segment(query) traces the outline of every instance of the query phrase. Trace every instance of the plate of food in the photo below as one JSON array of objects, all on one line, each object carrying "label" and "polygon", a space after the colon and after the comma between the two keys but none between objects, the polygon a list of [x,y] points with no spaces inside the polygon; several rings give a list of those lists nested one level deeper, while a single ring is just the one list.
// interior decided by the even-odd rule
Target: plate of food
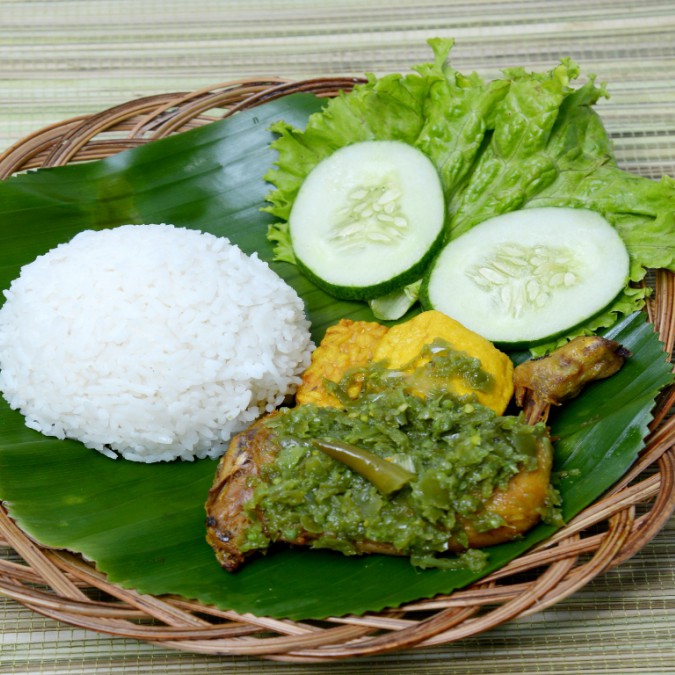
[{"label": "plate of food", "polygon": [[152,97],[41,131],[0,157],[1,286],[5,295],[0,314],[0,523],[3,538],[26,563],[2,563],[2,592],[46,615],[90,628],[210,653],[253,654],[293,660],[323,660],[449,642],[548,606],[637,551],[656,534],[673,509],[672,339],[675,253],[672,179],[650,180],[620,169],[594,105],[606,92],[567,58],[541,74],[514,68],[492,82],[451,68],[449,40],[431,40],[434,60],[402,75],[335,80],[241,82],[191,94]]}]

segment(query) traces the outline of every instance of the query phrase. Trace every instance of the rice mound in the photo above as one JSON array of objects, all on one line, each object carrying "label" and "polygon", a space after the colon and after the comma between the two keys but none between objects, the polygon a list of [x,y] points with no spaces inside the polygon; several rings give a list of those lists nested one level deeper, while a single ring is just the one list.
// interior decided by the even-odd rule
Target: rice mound
[{"label": "rice mound", "polygon": [[296,292],[255,255],[248,257],[227,239],[195,230],[155,224],[122,226],[102,231],[84,231],[23,267],[5,294],[6,300],[0,311],[0,389],[10,406],[21,411],[28,427],[58,438],[73,438],[109,456],[144,462],[216,457],[223,453],[231,436],[265,412],[273,411],[299,385],[301,372],[307,367],[313,347],[302,301]]}]

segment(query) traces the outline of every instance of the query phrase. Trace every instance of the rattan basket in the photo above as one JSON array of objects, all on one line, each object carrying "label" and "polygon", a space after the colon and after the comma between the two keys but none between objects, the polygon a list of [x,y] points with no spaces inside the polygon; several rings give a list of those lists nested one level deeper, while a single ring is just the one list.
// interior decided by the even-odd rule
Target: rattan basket
[{"label": "rattan basket", "polygon": [[[325,661],[449,643],[477,634],[502,623],[543,610],[578,590],[599,574],[631,557],[655,536],[675,509],[675,416],[668,415],[675,401],[675,386],[660,395],[646,446],[635,466],[611,491],[545,542],[478,583],[449,595],[407,604],[395,610],[316,621],[294,622],[223,611],[177,597],[149,597],[112,585],[90,564],[69,552],[46,549],[26,536],[0,507],[0,545],[15,551],[23,562],[0,560],[0,592],[38,613],[69,624],[105,633],[157,643],[180,650],[221,655],[249,655],[287,661]],[[99,159],[152,140],[200,126],[282,96],[301,91],[328,97],[352,88],[358,79],[324,78],[294,82],[272,78],[265,80],[240,80],[189,93],[172,93],[135,100],[97,114],[70,119],[39,131],[19,142],[0,156],[0,179],[28,169]],[[653,276],[655,291],[647,307],[649,318],[671,354],[675,335],[675,274],[657,270]]]}]

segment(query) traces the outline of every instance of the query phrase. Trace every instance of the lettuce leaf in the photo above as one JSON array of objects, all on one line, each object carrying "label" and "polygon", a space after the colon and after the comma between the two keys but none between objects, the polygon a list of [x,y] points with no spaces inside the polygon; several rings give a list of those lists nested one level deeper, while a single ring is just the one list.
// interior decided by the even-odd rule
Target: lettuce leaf
[{"label": "lettuce leaf", "polygon": [[517,67],[503,71],[504,78],[487,82],[474,73],[465,76],[447,63],[453,40],[436,38],[429,41],[435,59],[405,75],[368,76],[367,82],[328,102],[322,111],[312,114],[304,131],[280,121],[272,127],[278,135],[272,146],[278,153],[276,165],[265,177],[276,189],[269,194],[266,210],[278,219],[268,230],[268,239],[274,243],[276,260],[295,262],[287,222],[296,196],[306,176],[323,159],[344,145],[367,140],[397,140],[409,143],[426,154],[436,166],[443,185],[447,209],[446,241],[451,241],[488,218],[517,209],[542,206],[568,206],[588,208],[599,212],[620,232],[632,261],[626,288],[608,308],[554,343],[536,347],[540,354],[571,336],[593,332],[642,307],[647,291],[633,283],[641,281],[647,268],[675,268],[675,181],[666,176],[659,182],[625,172],[617,166],[610,140],[593,106],[608,93],[590,76],[582,86],[572,86],[581,74],[576,63],[567,58],[549,71],[536,74]]}]

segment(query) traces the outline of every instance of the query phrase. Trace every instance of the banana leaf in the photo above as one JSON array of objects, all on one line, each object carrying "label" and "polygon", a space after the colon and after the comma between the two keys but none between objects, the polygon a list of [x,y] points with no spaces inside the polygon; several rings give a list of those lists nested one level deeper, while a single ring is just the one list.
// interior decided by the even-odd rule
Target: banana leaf
[{"label": "banana leaf", "polygon": [[[347,557],[328,551],[278,549],[249,563],[236,575],[222,571],[204,538],[204,502],[216,468],[215,460],[147,465],[107,458],[73,441],[51,439],[25,427],[22,416],[0,400],[0,498],[24,531],[44,545],[79,552],[119,585],[150,594],[175,594],[226,609],[297,620],[371,611],[454,590],[480,577],[467,570],[419,570],[406,559],[383,556]],[[298,127],[323,104],[312,96],[296,95],[260,107],[253,111],[96,162],[34,172],[12,178],[0,186],[0,288],[5,289],[23,265],[79,231],[132,223],[166,222],[226,236],[248,253],[256,251],[299,292],[306,304],[315,339],[320,339],[326,326],[343,317],[372,319],[366,305],[335,301],[299,275],[293,265],[271,262],[272,252],[265,235],[271,217],[259,211],[269,188],[263,178],[274,160],[269,125],[280,118]],[[608,332],[634,353],[624,368],[614,377],[591,386],[582,396],[556,413],[551,425],[557,440],[555,470],[559,472],[564,517],[569,519],[600,496],[634,461],[643,444],[655,396],[672,378],[662,346],[641,313],[623,319]],[[552,533],[552,526],[540,525],[520,540],[491,549],[486,573],[498,568]]]}]

